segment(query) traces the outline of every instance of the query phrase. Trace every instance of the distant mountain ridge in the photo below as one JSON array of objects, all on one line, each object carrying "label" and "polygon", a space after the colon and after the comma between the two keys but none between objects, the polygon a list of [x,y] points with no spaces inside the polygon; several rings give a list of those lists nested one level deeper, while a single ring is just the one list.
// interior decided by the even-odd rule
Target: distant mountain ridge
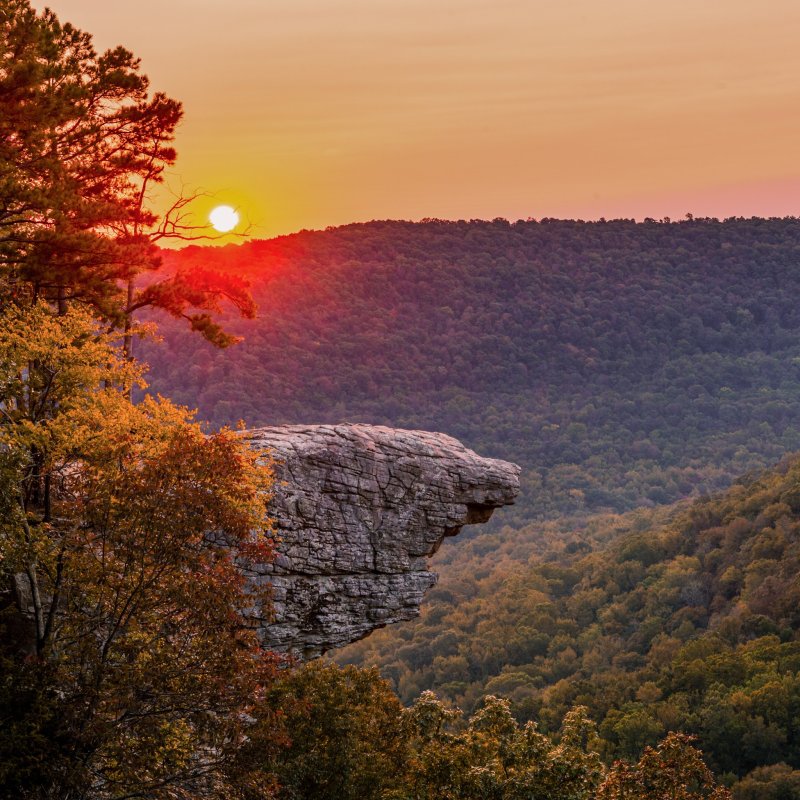
[{"label": "distant mountain ridge", "polygon": [[215,351],[171,321],[161,323],[165,346],[144,345],[141,355],[152,365],[151,388],[190,406],[215,425],[245,420],[249,426],[290,423],[355,421],[445,432],[487,455],[514,461],[523,467],[521,500],[515,511],[517,521],[563,513],[626,509],[714,490],[800,446],[800,219],[574,222],[570,221],[372,222],[219,248],[192,247],[164,254],[167,269],[193,265],[238,272],[249,279],[261,311],[256,321],[230,320],[229,328],[246,340],[228,351]]}]

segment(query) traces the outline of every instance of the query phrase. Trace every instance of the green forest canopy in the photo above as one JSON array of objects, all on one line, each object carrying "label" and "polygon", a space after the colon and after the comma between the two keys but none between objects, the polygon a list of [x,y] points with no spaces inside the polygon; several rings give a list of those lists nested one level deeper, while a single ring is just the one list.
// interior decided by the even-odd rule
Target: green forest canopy
[{"label": "green forest canopy", "polygon": [[229,330],[246,338],[238,347],[221,353],[172,324],[162,325],[166,347],[145,346],[140,355],[152,365],[152,387],[193,408],[215,425],[245,420],[249,426],[284,423],[357,421],[442,431],[456,436],[482,454],[513,460],[523,467],[523,494],[517,508],[503,513],[503,521],[521,522],[566,513],[604,510],[617,512],[722,488],[746,471],[765,466],[800,444],[800,219],[685,220],[678,223],[614,221],[373,222],[214,249],[193,247],[165,255],[168,269],[187,269],[200,263],[247,278],[260,309],[258,320],[230,320]]},{"label": "green forest canopy", "polygon": [[545,731],[557,729],[565,712],[575,705],[585,706],[599,726],[602,753],[608,758],[634,758],[670,730],[695,734],[711,768],[732,781],[773,764],[800,771],[800,581],[800,457],[793,456],[772,470],[737,484],[721,496],[666,508],[595,517],[581,526],[564,520],[530,525],[514,535],[490,534],[451,548],[439,585],[429,594],[420,619],[383,630],[335,654],[338,662],[380,666],[407,702],[429,688],[471,710],[486,693],[509,697],[518,720],[536,719]]}]

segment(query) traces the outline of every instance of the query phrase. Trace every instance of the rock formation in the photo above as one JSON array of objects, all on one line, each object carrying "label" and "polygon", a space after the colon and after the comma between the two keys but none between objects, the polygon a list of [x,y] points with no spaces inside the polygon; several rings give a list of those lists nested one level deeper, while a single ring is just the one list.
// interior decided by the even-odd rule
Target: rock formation
[{"label": "rock formation", "polygon": [[271,507],[280,543],[275,563],[255,566],[255,580],[271,582],[275,619],[262,630],[265,646],[277,651],[292,651],[307,659],[365,636],[375,628],[416,616],[424,593],[435,583],[436,575],[428,570],[427,557],[436,552],[444,537],[456,535],[463,525],[488,521],[494,509],[514,502],[519,490],[519,467],[506,462],[480,457],[447,435],[356,424],[266,427],[244,433],[250,444],[274,460],[276,485]]}]

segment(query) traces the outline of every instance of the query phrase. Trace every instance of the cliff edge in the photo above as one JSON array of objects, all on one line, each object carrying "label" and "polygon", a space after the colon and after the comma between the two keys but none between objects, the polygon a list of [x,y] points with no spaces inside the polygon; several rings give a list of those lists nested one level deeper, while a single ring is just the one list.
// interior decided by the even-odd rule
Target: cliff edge
[{"label": "cliff edge", "polygon": [[262,628],[264,647],[309,658],[364,637],[373,629],[417,616],[424,593],[436,582],[436,575],[428,569],[427,558],[437,550],[445,537],[456,535],[464,525],[488,521],[494,509],[513,503],[519,492],[519,466],[479,456],[448,435],[357,424],[264,427],[243,433],[249,444],[273,460],[276,480],[271,509],[279,539],[278,554],[273,564],[255,565],[253,580],[272,584],[274,620]]}]

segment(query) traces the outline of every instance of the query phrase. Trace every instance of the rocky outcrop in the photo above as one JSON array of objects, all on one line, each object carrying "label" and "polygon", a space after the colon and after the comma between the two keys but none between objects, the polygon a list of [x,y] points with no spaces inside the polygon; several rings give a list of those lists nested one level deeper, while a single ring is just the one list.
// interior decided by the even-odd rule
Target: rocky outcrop
[{"label": "rocky outcrop", "polygon": [[416,616],[424,594],[436,581],[426,562],[446,537],[456,535],[464,525],[487,521],[494,509],[514,502],[519,490],[519,467],[507,462],[479,457],[451,437],[441,434],[356,424],[270,427],[245,432],[250,444],[273,459],[277,481],[271,508],[279,538],[278,555],[273,564],[255,566],[255,581],[271,583],[275,620],[263,628],[264,645],[279,652],[292,651],[307,659],[358,639],[376,628]]}]

